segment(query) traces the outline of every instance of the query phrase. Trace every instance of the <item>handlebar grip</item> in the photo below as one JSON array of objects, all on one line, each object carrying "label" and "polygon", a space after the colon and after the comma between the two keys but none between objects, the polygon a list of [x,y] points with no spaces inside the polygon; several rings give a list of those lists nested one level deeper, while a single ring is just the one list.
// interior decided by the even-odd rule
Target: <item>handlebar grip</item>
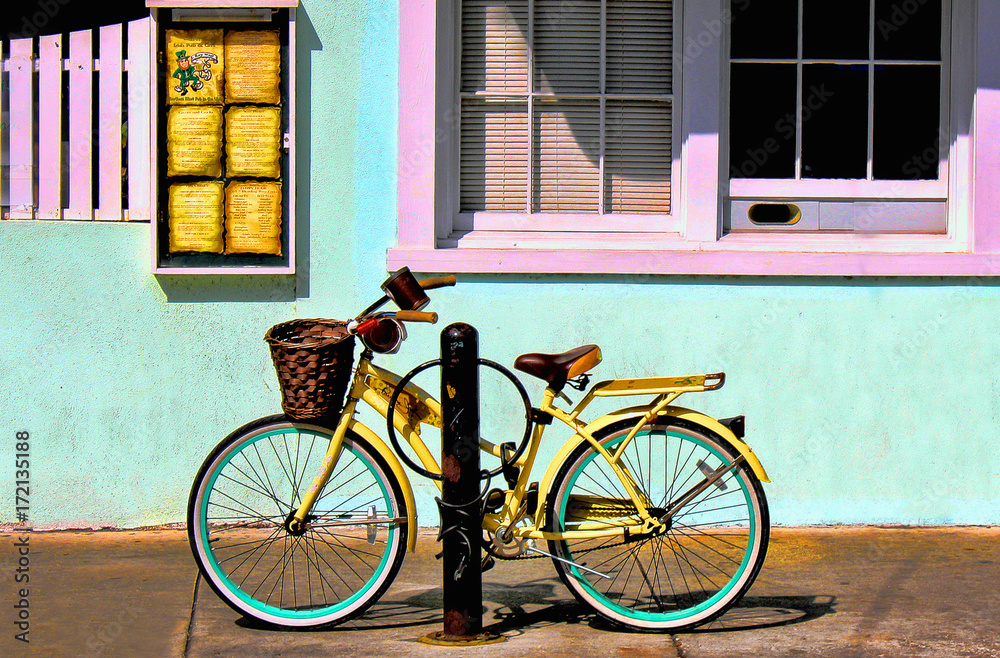
[{"label": "handlebar grip", "polygon": [[444,287],[448,287],[456,285],[456,278],[453,274],[448,276],[425,279],[419,281],[420,286],[425,290],[427,290]]},{"label": "handlebar grip", "polygon": [[434,312],[410,311],[399,311],[395,313],[395,318],[402,321],[415,322],[422,322],[434,324],[438,321],[438,315]]}]

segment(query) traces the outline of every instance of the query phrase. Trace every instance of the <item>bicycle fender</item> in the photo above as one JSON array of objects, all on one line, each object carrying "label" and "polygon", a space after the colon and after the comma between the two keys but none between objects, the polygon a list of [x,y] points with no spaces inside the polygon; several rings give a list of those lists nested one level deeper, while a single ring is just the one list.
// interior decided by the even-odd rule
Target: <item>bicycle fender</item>
[{"label": "bicycle fender", "polygon": [[731,430],[720,423],[714,418],[693,410],[681,407],[669,406],[660,414],[682,419],[710,430],[724,439],[744,457],[752,470],[761,482],[771,482],[763,466],[756,455],[748,444],[734,434]]},{"label": "bicycle fender", "polygon": [[[715,419],[696,411],[682,407],[668,406],[660,412],[658,416],[668,416],[685,420],[713,432],[745,458],[751,469],[762,482],[770,482],[766,472],[759,460],[748,445]],[[638,423],[639,416],[647,414],[652,408],[648,405],[620,409],[597,418],[586,426],[585,430],[592,435],[607,426],[627,418],[631,418]],[[540,484],[540,490],[548,492],[557,471],[574,449],[587,439],[577,433],[560,448],[552,460],[543,480]]]},{"label": "bicycle fender", "polygon": [[413,491],[405,470],[394,453],[384,441],[374,432],[366,426],[356,420],[352,420],[348,426],[349,430],[354,432],[364,439],[376,450],[385,461],[400,484],[407,510],[408,536],[408,552],[413,553],[415,549],[417,536],[417,517],[415,501]]}]

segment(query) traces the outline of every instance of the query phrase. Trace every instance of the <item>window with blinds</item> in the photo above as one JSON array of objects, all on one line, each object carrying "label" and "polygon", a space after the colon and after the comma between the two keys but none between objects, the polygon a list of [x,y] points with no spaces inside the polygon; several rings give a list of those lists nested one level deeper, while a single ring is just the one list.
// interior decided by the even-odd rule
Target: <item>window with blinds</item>
[{"label": "window with blinds", "polygon": [[461,3],[459,101],[461,111],[458,177],[459,210],[463,213],[568,214],[669,214],[671,206],[673,98],[673,2],[669,0],[466,0]]}]

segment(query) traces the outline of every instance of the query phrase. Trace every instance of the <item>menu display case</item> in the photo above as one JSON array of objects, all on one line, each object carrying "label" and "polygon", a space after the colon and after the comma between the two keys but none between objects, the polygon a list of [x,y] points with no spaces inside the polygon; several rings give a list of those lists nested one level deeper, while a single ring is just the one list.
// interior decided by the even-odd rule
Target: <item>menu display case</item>
[{"label": "menu display case", "polygon": [[209,2],[194,0],[146,0],[155,26],[152,70],[154,169],[152,197],[157,202],[152,231],[152,271],[159,274],[294,274],[295,268],[295,12],[299,0],[241,0]]}]

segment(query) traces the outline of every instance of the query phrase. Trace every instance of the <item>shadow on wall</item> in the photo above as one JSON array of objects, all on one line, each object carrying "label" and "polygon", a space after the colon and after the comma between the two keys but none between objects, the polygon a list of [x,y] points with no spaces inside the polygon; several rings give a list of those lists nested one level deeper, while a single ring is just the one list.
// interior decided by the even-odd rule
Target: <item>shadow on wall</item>
[{"label": "shadow on wall", "polygon": [[296,298],[296,277],[289,275],[156,275],[155,279],[167,297],[168,302],[182,303],[205,302],[294,302]]},{"label": "shadow on wall", "polygon": [[296,68],[296,105],[298,109],[295,126],[297,144],[295,168],[297,173],[296,182],[296,269],[294,293],[297,298],[308,298],[310,294],[310,268],[311,188],[312,172],[311,165],[312,127],[311,116],[308,110],[311,106],[312,88],[312,53],[322,51],[323,47],[306,9],[300,5],[296,13],[297,33],[296,31],[297,51],[294,55]]}]

